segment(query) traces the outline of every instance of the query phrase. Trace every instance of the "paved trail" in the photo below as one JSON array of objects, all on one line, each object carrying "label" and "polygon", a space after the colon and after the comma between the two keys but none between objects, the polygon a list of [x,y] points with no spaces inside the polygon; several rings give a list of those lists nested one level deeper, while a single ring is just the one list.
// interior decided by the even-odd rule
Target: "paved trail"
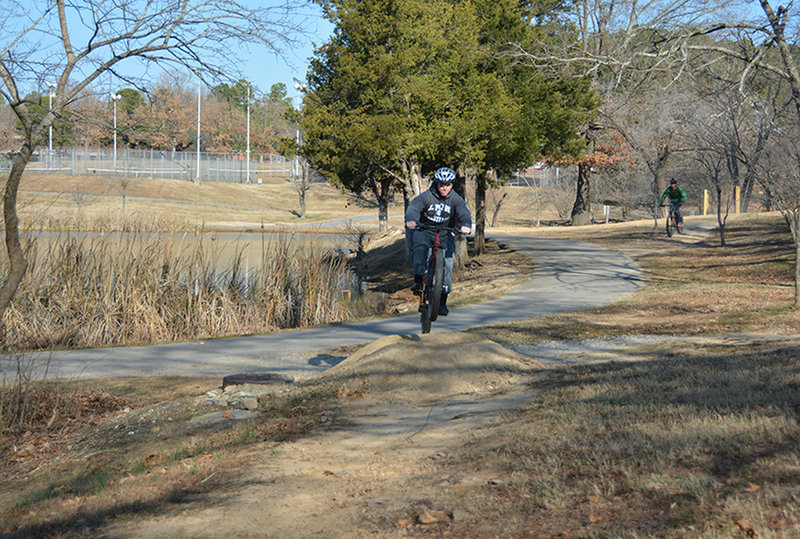
[{"label": "paved trail", "polygon": [[[256,336],[133,347],[62,351],[36,355],[36,365],[44,366],[49,356],[49,377],[86,377],[154,375],[222,376],[239,373],[264,371],[302,377],[311,376],[344,359],[323,353],[340,346],[358,344],[395,334],[416,334],[420,333],[419,314],[411,314],[391,318]],[[606,305],[634,291],[642,285],[640,270],[632,260],[618,253],[592,244],[562,239],[494,236],[535,261],[535,269],[530,280],[500,299],[474,305],[451,309],[450,315],[435,322],[432,332],[464,330],[478,326],[501,323],[547,314]]]}]

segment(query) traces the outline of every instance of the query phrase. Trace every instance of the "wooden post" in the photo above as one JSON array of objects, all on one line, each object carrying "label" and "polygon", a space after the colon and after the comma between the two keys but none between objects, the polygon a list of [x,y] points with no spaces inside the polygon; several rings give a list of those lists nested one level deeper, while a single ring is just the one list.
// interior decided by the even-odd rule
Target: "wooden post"
[{"label": "wooden post", "polygon": [[740,213],[740,194],[741,190],[739,185],[738,187],[738,185],[734,187],[734,193],[735,207],[734,211],[736,214]]}]

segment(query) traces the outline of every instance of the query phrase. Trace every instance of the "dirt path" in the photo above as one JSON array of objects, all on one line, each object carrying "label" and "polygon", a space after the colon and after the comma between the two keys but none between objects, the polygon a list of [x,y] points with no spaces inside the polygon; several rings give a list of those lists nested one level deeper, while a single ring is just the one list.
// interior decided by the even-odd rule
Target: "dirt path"
[{"label": "dirt path", "polygon": [[250,454],[251,468],[245,471],[237,487],[221,496],[199,502],[206,507],[110,530],[109,535],[119,537],[346,537],[385,536],[388,527],[419,527],[413,516],[427,510],[432,519],[459,518],[458,508],[451,505],[452,501],[437,499],[444,483],[448,490],[492,480],[478,475],[443,477],[435,473],[434,461],[447,458],[451,450],[464,442],[464,433],[511,407],[526,401],[531,396],[522,391],[477,401],[469,399],[444,401],[422,407],[388,405],[370,400],[353,402],[341,411],[346,425],[296,442],[281,445],[273,455],[271,447],[262,446]]},{"label": "dirt path", "polygon": [[[182,512],[117,524],[103,534],[118,537],[345,537],[386,536],[386,530],[394,528],[402,535],[404,528],[419,529],[424,521],[459,519],[458,491],[492,479],[473,472],[442,475],[434,465],[465,441],[465,434],[531,398],[532,393],[524,387],[525,373],[542,365],[481,338],[455,334],[427,335],[422,342],[397,336],[380,339],[330,370],[319,382],[335,384],[353,398],[345,398],[332,427],[295,442],[279,444],[262,443],[245,456],[246,466],[232,490],[192,501]],[[473,355],[463,353],[471,348]]]}]

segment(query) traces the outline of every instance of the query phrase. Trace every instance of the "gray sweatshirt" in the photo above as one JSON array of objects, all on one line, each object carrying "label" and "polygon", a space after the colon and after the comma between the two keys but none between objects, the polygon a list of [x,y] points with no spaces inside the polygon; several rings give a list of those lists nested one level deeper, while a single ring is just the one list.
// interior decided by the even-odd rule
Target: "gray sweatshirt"
[{"label": "gray sweatshirt", "polygon": [[405,221],[412,221],[428,225],[437,225],[455,227],[471,227],[471,215],[465,201],[455,190],[451,190],[447,197],[441,197],[438,191],[436,183],[432,183],[431,187],[413,199],[406,210]]}]

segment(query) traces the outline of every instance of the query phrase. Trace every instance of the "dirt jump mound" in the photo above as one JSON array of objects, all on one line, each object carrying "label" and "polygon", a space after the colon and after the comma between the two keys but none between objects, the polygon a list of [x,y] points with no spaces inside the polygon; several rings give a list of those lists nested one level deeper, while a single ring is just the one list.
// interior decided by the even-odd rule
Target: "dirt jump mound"
[{"label": "dirt jump mound", "polygon": [[333,383],[348,391],[362,391],[367,397],[385,402],[432,401],[455,395],[496,393],[520,382],[535,369],[542,368],[542,363],[507,349],[487,339],[465,333],[446,333],[419,335],[397,335],[381,338],[369,344],[313,380],[312,383]]}]

